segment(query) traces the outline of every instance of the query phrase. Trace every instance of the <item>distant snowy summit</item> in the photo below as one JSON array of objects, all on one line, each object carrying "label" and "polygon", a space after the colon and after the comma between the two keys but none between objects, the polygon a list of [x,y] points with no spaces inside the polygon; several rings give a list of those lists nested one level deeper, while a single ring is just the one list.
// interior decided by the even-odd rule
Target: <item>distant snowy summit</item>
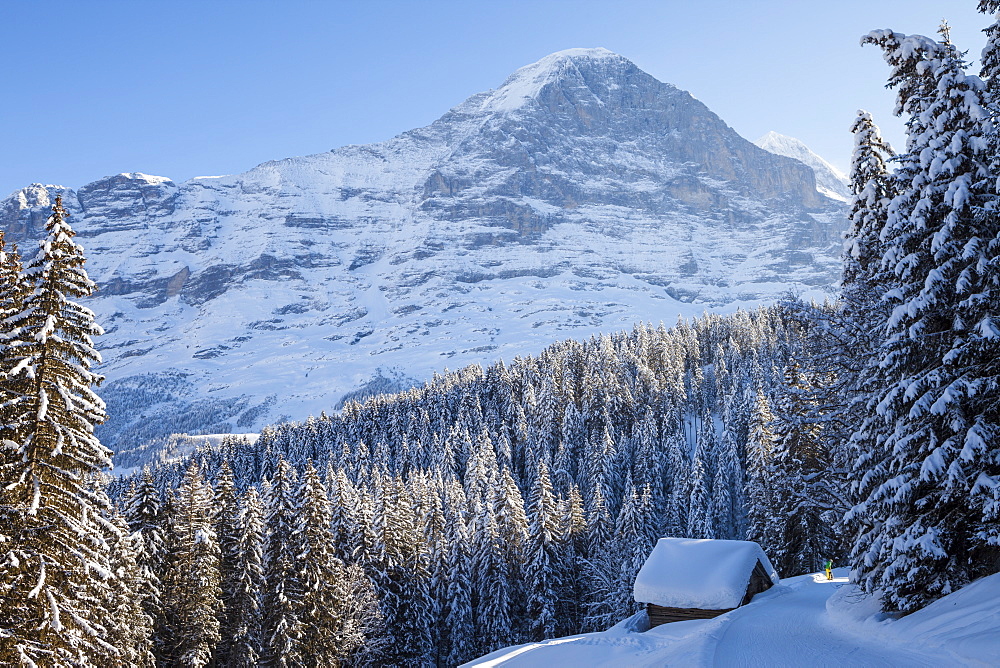
[{"label": "distant snowy summit", "polygon": [[847,223],[844,204],[817,191],[814,168],[760,148],[742,137],[693,95],[654,78],[620,55],[597,48],[560,51],[518,70],[493,90],[473,95],[429,125],[378,143],[268,162],[236,175],[176,182],[135,172],[113,175],[76,189],[33,184],[0,203],[0,226],[26,250],[41,236],[52,198],[60,193],[88,257],[87,269],[101,289],[89,303],[108,332],[100,341],[111,421],[100,428],[102,440],[121,450],[173,432],[249,432],[269,423],[332,410],[346,394],[400,387],[440,370],[536,352],[554,340],[620,330],[637,321],[674,322],[677,316],[772,301],[789,290],[816,296],[831,293],[840,271],[840,235]]},{"label": "distant snowy summit", "polygon": [[812,151],[803,143],[797,139],[771,131],[754,141],[756,145],[772,153],[797,160],[812,168],[815,174],[817,189],[826,196],[845,202],[850,199],[849,180],[841,171]]},{"label": "distant snowy summit", "polygon": [[573,76],[570,70],[582,68],[586,69],[613,68],[622,71],[635,68],[631,61],[605,48],[573,48],[551,54],[534,63],[518,69],[497,89],[485,94],[479,108],[480,112],[514,112],[540,97],[545,86]]}]

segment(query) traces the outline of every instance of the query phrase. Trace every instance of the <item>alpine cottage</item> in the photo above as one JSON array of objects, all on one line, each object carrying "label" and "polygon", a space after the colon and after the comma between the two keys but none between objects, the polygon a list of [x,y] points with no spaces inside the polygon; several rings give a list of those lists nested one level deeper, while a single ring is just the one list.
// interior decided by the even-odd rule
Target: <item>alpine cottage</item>
[{"label": "alpine cottage", "polygon": [[634,598],[638,602],[646,604],[651,628],[664,623],[687,620],[712,618],[748,603],[755,594],[765,591],[781,580],[758,543],[747,541],[675,538],[661,538],[637,575],[634,587]]}]

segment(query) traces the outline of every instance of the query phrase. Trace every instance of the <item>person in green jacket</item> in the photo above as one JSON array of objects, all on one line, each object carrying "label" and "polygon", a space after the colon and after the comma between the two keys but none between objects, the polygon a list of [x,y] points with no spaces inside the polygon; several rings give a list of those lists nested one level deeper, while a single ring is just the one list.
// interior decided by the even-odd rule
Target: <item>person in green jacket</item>
[{"label": "person in green jacket", "polygon": [[826,574],[828,580],[833,580],[832,567],[832,559],[827,559],[824,566]]}]

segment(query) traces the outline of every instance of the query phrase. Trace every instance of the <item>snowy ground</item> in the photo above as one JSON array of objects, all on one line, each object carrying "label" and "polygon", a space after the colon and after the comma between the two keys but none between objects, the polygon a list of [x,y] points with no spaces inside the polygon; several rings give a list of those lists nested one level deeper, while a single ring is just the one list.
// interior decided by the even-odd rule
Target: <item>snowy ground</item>
[{"label": "snowy ground", "polygon": [[765,666],[769,668],[814,666],[851,667],[990,666],[1000,665],[1000,574],[983,579],[901,620],[887,619],[877,611],[877,604],[847,583],[846,570],[837,569],[833,582],[820,573],[792,578],[756,597],[750,604],[715,619],[670,623],[643,633],[644,612],[604,632],[557,639],[501,650],[466,665],[488,667],[543,666],[547,668],[670,666]]}]

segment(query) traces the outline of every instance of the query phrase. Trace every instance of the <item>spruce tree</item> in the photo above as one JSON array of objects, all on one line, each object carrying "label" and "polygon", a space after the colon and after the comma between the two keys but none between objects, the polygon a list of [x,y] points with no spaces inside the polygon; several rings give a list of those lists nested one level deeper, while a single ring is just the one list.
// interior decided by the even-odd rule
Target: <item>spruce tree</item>
[{"label": "spruce tree", "polygon": [[161,583],[164,573],[164,560],[166,552],[166,519],[163,512],[160,492],[148,467],[144,467],[133,493],[126,501],[125,517],[129,530],[133,535],[135,547],[135,559],[143,581],[141,593],[144,608],[155,624],[159,618],[162,605],[161,598]]},{"label": "spruce tree", "polygon": [[215,652],[215,662],[224,665],[229,665],[228,657],[231,650],[234,636],[234,619],[233,614],[240,577],[238,569],[241,530],[239,501],[229,464],[224,460],[220,470],[215,489],[214,522],[220,553],[219,571],[220,575],[221,600],[223,605],[223,613],[220,620],[220,641]]},{"label": "spruce tree", "polygon": [[3,354],[4,394],[0,412],[0,523],[8,537],[0,558],[0,604],[6,629],[0,637],[0,663],[76,664],[114,662],[118,651],[106,641],[110,569],[107,536],[118,530],[104,519],[109,510],[109,500],[94,482],[95,474],[111,466],[110,453],[94,435],[94,425],[105,421],[104,404],[90,388],[103,379],[89,369],[100,360],[91,338],[102,333],[91,311],[71,300],[91,295],[96,288],[83,267],[85,260],[82,248],[75,243],[61,199],[57,198],[38,252],[24,272],[22,292],[9,260],[3,263],[4,309],[19,310],[6,318]]},{"label": "spruce tree", "polygon": [[856,537],[853,554],[856,580],[867,590],[881,592],[886,609],[910,612],[994,569],[986,557],[1000,541],[996,515],[1000,470],[995,442],[1000,435],[1000,375],[996,361],[1000,353],[1000,327],[993,321],[997,312],[998,255],[995,176],[991,172],[990,137],[993,133],[981,80],[966,75],[960,55],[951,43],[877,30],[864,40],[880,46],[892,70],[889,83],[898,89],[897,111],[909,112],[907,151],[900,161],[901,188],[891,202],[883,240],[888,241],[883,261],[897,283],[884,294],[892,306],[875,369],[879,383],[868,404],[871,413],[854,437],[860,451],[867,453],[856,467],[858,503],[847,517]]},{"label": "spruce tree", "polygon": [[738,528],[742,523],[740,516],[743,509],[742,493],[744,481],[743,470],[736,440],[728,428],[716,450],[716,473],[712,483],[711,493],[712,523],[716,537],[724,539],[738,539]]},{"label": "spruce tree", "polygon": [[250,487],[243,498],[239,525],[240,531],[236,565],[237,583],[231,594],[226,612],[231,635],[227,665],[236,668],[250,668],[259,664],[262,653],[262,595],[264,571],[263,564],[263,553],[264,509],[256,488]]},{"label": "spruce tree", "polygon": [[775,436],[773,428],[774,417],[771,411],[770,403],[762,389],[758,388],[755,394],[755,399],[751,412],[747,450],[747,474],[745,496],[748,506],[748,519],[747,540],[757,542],[767,554],[771,554],[781,546],[780,531],[783,519],[773,515],[772,500],[775,496],[778,481],[773,478],[773,465],[775,445]]},{"label": "spruce tree", "polygon": [[300,665],[302,659],[299,653],[299,640],[302,632],[297,615],[299,602],[301,598],[301,584],[294,538],[299,507],[297,475],[290,463],[280,457],[266,499],[266,537],[264,557],[265,569],[264,614],[263,621],[264,663],[277,668]]},{"label": "spruce tree", "polygon": [[[4,233],[0,230],[0,322],[5,322],[23,311],[23,302],[31,288],[24,276],[22,262],[16,244],[11,244],[11,250],[5,248]],[[3,348],[0,352],[0,360],[8,360],[7,347],[12,341],[5,325],[1,341]],[[3,367],[4,374],[10,371],[10,367]],[[5,387],[0,389],[6,391]]]},{"label": "spruce tree", "polygon": [[445,632],[442,639],[444,641],[443,656],[445,666],[459,665],[474,658],[476,644],[472,598],[472,567],[468,532],[461,508],[446,508],[445,541],[446,551],[444,555],[447,583],[442,612]]},{"label": "spruce tree", "polygon": [[536,479],[531,491],[529,506],[529,532],[526,559],[525,574],[528,591],[527,598],[527,612],[531,639],[538,641],[555,636],[557,621],[555,616],[558,597],[558,547],[559,530],[556,501],[553,495],[547,465],[540,461],[537,470]]},{"label": "spruce tree", "polygon": [[561,584],[561,594],[557,613],[560,621],[559,632],[561,636],[579,632],[583,621],[583,605],[586,594],[586,576],[587,538],[588,528],[583,500],[576,485],[572,485],[567,498],[560,502],[561,558],[559,566],[559,580]]},{"label": "spruce tree", "polygon": [[474,573],[472,581],[476,588],[474,621],[476,630],[477,650],[482,655],[513,643],[512,631],[511,586],[508,563],[504,553],[504,546],[498,530],[495,515],[491,512],[482,512],[477,519],[477,530],[473,538],[474,543],[472,556]]},{"label": "spruce tree", "polygon": [[165,662],[170,665],[196,668],[209,665],[220,638],[220,618],[222,613],[220,563],[220,550],[213,524],[213,493],[211,487],[204,479],[197,465],[193,462],[186,471],[172,503],[169,564],[164,581],[163,601],[167,643],[164,649]]},{"label": "spruce tree", "polygon": [[790,576],[820,570],[825,559],[839,557],[831,523],[825,513],[831,506],[828,489],[822,482],[831,469],[831,457],[823,432],[824,417],[819,410],[812,382],[798,364],[794,362],[786,368],[784,389],[776,410],[774,454],[769,468],[771,480],[778,482],[768,499],[769,515],[780,521],[780,540],[768,555],[781,576]]},{"label": "spruce tree", "polygon": [[662,532],[664,536],[680,537],[686,535],[689,499],[687,493],[691,468],[691,464],[687,453],[683,433],[670,433],[664,437],[667,442],[667,450],[665,458],[664,475],[665,482],[663,520],[663,528]]},{"label": "spruce tree", "polygon": [[[981,66],[980,77],[986,83],[994,119],[998,110],[997,105],[1000,101],[1000,16],[996,21],[984,30],[987,36],[987,43],[983,49],[980,58]],[[978,11],[985,14],[997,14],[1000,10],[1000,0],[979,0]]]},{"label": "spruce tree", "polygon": [[301,503],[294,540],[296,557],[300,564],[301,596],[297,603],[296,620],[303,630],[300,640],[298,654],[306,663],[328,666],[336,666],[356,652],[365,642],[364,610],[358,607],[350,577],[356,575],[335,555],[331,525],[332,514],[326,490],[317,472],[310,461],[304,474],[300,491]]},{"label": "spruce tree", "polygon": [[[412,501],[401,479],[379,476],[375,482],[376,506],[373,519],[374,541],[371,551],[370,571],[379,597],[379,611],[385,623],[386,639],[382,652],[376,661],[387,664],[409,664],[429,660],[434,648],[430,647],[431,629],[434,622],[428,615],[432,611],[427,546],[410,510]],[[457,499],[464,497],[461,485],[453,479],[448,485],[449,493]]]},{"label": "spruce tree", "polygon": [[527,621],[526,610],[528,589],[525,576],[525,563],[529,532],[529,524],[523,498],[510,469],[506,468],[502,471],[500,483],[494,493],[494,505],[498,537],[501,547],[501,554],[510,583],[509,592],[510,616],[513,622],[508,636],[511,644],[521,641],[527,634],[525,626]]},{"label": "spruce tree", "polygon": [[701,416],[695,452],[692,463],[689,484],[689,498],[686,536],[692,538],[716,538],[715,529],[713,522],[712,496],[711,492],[714,475],[712,454],[716,449],[716,436],[712,416],[707,412]]},{"label": "spruce tree", "polygon": [[[846,237],[841,295],[848,317],[855,326],[852,330],[856,338],[870,337],[872,318],[871,309],[881,309],[881,297],[878,288],[882,271],[880,266],[883,252],[880,236],[886,223],[894,185],[886,163],[894,154],[890,146],[882,140],[879,129],[868,112],[860,110],[851,129],[854,138],[854,149],[851,162],[850,183],[852,195],[849,227]],[[869,343],[862,351],[856,351],[859,357],[865,357],[871,347]]]},{"label": "spruce tree", "polygon": [[706,460],[696,453],[692,465],[691,476],[689,482],[689,497],[687,521],[685,537],[702,539],[715,537],[712,523],[712,514],[710,488],[711,482],[708,476]]},{"label": "spruce tree", "polygon": [[152,668],[155,664],[152,641],[152,619],[143,608],[145,600],[136,594],[145,590],[148,581],[135,559],[139,542],[138,535],[129,533],[127,524],[121,516],[115,515],[113,521],[118,530],[111,538],[111,594],[108,607],[109,640],[119,651],[120,664],[142,668]]},{"label": "spruce tree", "polygon": [[619,564],[617,569],[618,579],[614,600],[613,611],[614,619],[609,620],[613,624],[635,612],[635,603],[632,594],[632,586],[639,570],[649,554],[648,539],[641,495],[629,479],[626,486],[627,490],[622,507],[616,522],[613,553]]},{"label": "spruce tree", "polygon": [[[886,163],[894,154],[889,145],[882,140],[879,129],[867,112],[860,110],[851,130],[855,138],[850,173],[852,198],[849,229],[846,236],[841,293],[843,316],[839,321],[842,337],[830,337],[839,356],[838,387],[844,409],[845,431],[851,432],[868,417],[868,399],[879,391],[879,374],[870,372],[871,367],[877,365],[877,350],[883,339],[888,316],[888,303],[883,299],[888,287],[896,285],[893,271],[882,263],[886,244],[881,237],[888,219],[888,210],[897,184]],[[857,459],[869,456],[852,448],[849,433],[844,446],[838,450],[840,467],[848,469]]]}]

